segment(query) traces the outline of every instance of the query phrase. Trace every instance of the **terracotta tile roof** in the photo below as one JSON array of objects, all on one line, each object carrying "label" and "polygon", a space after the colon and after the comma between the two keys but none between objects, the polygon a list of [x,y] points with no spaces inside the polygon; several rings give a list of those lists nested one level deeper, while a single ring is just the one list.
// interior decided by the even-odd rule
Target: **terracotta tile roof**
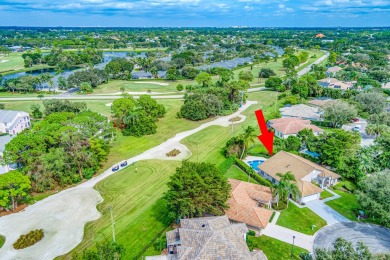
[{"label": "terracotta tile roof", "polygon": [[323,130],[315,125],[311,125],[311,124],[310,120],[304,120],[300,119],[302,120],[293,120],[282,123],[273,123],[272,122],[271,127],[285,135],[292,134],[296,134],[300,131],[304,129],[310,129],[314,132],[323,132]]},{"label": "terracotta tile roof", "polygon": [[230,208],[225,212],[229,219],[239,222],[245,223],[251,226],[261,228],[265,228],[267,225],[272,214],[272,210],[265,209],[258,206],[258,202],[266,204],[270,202],[272,198],[272,194],[270,188],[265,186],[244,182],[237,180],[233,179],[229,179],[229,183],[231,184],[232,188],[231,197],[228,201]]},{"label": "terracotta tile roof", "polygon": [[[170,237],[176,237],[176,242],[180,242],[176,249],[178,254],[170,255],[172,259],[189,260],[209,259],[211,260],[224,259],[261,260],[265,260],[267,259],[262,252],[251,253],[248,248],[244,239],[244,234],[248,232],[247,228],[244,223],[236,224],[231,224],[226,215],[218,217],[186,219],[181,220],[182,227],[167,233],[167,238]],[[176,235],[168,235],[170,232]]]},{"label": "terracotta tile roof", "polygon": [[303,196],[314,194],[320,192],[321,189],[316,186],[312,184],[310,179],[304,179],[307,175],[315,170],[318,171],[320,176],[325,177],[339,178],[340,176],[333,172],[319,165],[297,155],[293,154],[283,151],[281,151],[270,158],[259,166],[259,169],[263,171],[274,178],[274,179],[278,180],[281,178],[275,175],[278,173],[282,173],[291,172],[295,177],[297,181],[297,185],[301,192]]}]

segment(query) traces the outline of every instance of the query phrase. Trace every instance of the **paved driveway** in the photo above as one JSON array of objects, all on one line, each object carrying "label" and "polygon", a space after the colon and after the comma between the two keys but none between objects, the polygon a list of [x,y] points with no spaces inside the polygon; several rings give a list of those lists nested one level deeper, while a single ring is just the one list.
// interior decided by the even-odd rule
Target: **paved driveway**
[{"label": "paved driveway", "polygon": [[314,212],[326,221],[328,225],[330,225],[343,222],[351,222],[343,216],[331,208],[322,201],[320,200],[314,200],[305,203],[307,207],[311,209]]},{"label": "paved driveway", "polygon": [[333,243],[339,236],[354,244],[360,241],[364,243],[369,248],[370,252],[375,254],[379,253],[390,252],[390,229],[370,224],[354,222],[347,223],[340,223],[325,227],[316,233],[313,246],[314,252],[316,248],[333,249]]}]

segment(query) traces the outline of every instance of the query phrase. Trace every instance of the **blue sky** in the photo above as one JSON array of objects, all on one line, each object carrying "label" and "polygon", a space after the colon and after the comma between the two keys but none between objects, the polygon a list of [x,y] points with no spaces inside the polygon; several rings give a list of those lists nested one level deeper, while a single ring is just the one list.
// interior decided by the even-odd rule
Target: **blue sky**
[{"label": "blue sky", "polygon": [[234,1],[228,0],[223,1],[217,0],[135,0],[131,1],[113,0],[0,0],[0,26],[112,26],[137,27],[170,26],[174,27],[183,26],[235,26],[233,25],[264,27],[304,27],[327,26],[390,26],[390,0],[238,0]]}]

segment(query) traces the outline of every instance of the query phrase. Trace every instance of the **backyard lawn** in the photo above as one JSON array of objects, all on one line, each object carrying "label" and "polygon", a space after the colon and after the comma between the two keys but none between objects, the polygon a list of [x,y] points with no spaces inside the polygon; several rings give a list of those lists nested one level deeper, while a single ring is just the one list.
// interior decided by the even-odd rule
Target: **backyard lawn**
[{"label": "backyard lawn", "polygon": [[[302,233],[312,235],[322,227],[327,225],[325,220],[324,220],[308,208],[300,208],[294,204],[290,202],[287,209],[286,209],[281,212],[276,224]],[[312,231],[312,225],[317,226]]]},{"label": "backyard lawn", "polygon": [[[229,168],[227,172],[226,172],[224,176],[227,178],[230,178],[239,180],[243,181],[248,182],[248,175],[235,165],[233,165],[233,166]],[[251,178],[250,181],[251,183],[258,184],[255,180]]]},{"label": "backyard lawn", "polygon": [[357,221],[357,216],[356,218],[355,214],[360,208],[359,204],[358,204],[356,196],[354,194],[345,192],[344,191],[334,190],[334,192],[341,196],[340,198],[326,202],[326,204],[332,208],[348,219],[353,221]]},{"label": "backyard lawn", "polygon": [[[104,201],[96,207],[102,213],[102,217],[97,220],[87,224],[85,230],[84,239],[73,251],[66,255],[66,259],[69,259],[72,254],[83,250],[92,246],[97,242],[112,239],[112,233],[109,207],[111,207],[113,212],[115,223],[115,227],[116,241],[124,246],[126,250],[126,254],[125,259],[131,259],[152,242],[170,223],[167,217],[167,212],[165,204],[162,198],[163,193],[167,191],[166,183],[168,182],[170,176],[175,172],[175,168],[179,166],[180,162],[171,161],[149,160],[136,162],[135,166],[130,166],[119,172],[98,183],[96,188],[103,197]],[[149,250],[149,252],[158,253],[153,250]],[[134,172],[136,166],[138,171]]]},{"label": "backyard lawn", "polygon": [[326,190],[324,190],[320,195],[322,199],[326,199],[327,198],[335,196],[334,195],[328,191]]},{"label": "backyard lawn", "polygon": [[269,260],[292,259],[300,259],[299,254],[303,252],[308,252],[308,251],[299,247],[294,246],[294,253],[291,259],[292,245],[282,241],[281,241],[264,235],[257,237],[251,236],[247,236],[249,241],[251,241],[254,246],[254,248],[258,248],[262,250]]}]

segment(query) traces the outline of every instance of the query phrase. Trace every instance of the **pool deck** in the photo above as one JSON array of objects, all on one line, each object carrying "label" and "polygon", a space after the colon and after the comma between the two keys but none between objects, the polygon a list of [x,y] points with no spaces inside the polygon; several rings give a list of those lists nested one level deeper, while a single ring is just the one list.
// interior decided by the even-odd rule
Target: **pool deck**
[{"label": "pool deck", "polygon": [[242,160],[249,165],[248,162],[249,161],[259,160],[266,161],[267,159],[263,157],[253,156],[248,156],[244,159]]}]

